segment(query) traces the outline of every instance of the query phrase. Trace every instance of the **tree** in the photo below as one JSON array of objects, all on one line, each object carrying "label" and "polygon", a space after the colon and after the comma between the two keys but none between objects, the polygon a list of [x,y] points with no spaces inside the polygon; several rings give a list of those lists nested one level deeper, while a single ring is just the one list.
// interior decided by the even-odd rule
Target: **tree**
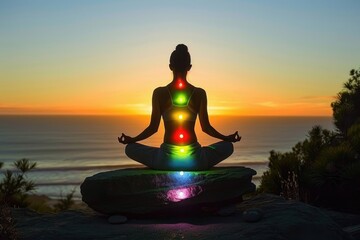
[{"label": "tree", "polygon": [[332,103],[334,123],[337,128],[336,132],[330,131],[317,126],[313,127],[305,141],[297,143],[292,149],[292,151],[283,153],[271,151],[269,159],[269,168],[262,177],[260,186],[257,191],[274,193],[282,195],[287,198],[297,199],[319,206],[341,210],[355,212],[360,212],[360,170],[360,67],[359,70],[351,70],[349,80],[344,84],[344,88],[338,95],[336,100]]},{"label": "tree", "polygon": [[345,138],[350,127],[354,124],[360,121],[360,67],[358,70],[352,69],[350,72],[350,77],[347,82],[344,83],[344,86],[342,91],[338,93],[336,101],[331,104],[333,111],[334,124],[342,134]]}]

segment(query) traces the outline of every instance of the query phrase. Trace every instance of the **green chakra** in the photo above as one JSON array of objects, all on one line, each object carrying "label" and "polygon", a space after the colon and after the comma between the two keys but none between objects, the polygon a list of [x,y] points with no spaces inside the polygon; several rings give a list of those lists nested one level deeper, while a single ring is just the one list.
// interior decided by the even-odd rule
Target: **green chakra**
[{"label": "green chakra", "polygon": [[187,95],[184,93],[177,93],[176,95],[175,93],[174,100],[174,104],[177,105],[186,105],[187,103],[187,99],[188,101]]}]

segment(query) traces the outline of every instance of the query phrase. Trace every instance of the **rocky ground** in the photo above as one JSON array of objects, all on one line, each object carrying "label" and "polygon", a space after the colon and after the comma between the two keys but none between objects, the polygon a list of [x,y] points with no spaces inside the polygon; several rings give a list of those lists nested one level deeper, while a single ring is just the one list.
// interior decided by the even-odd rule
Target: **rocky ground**
[{"label": "rocky ground", "polygon": [[[122,224],[108,224],[108,217],[90,210],[86,211],[68,211],[57,214],[41,214],[24,209],[13,209],[13,216],[16,220],[16,227],[21,239],[30,240],[53,239],[58,240],[97,239],[185,239],[251,239],[255,240],[278,239],[322,239],[326,240],[339,239],[360,239],[359,229],[360,221],[360,216],[323,210],[295,201],[287,201],[278,196],[270,195],[257,195],[237,205],[235,211],[231,216],[199,216],[177,217],[137,219],[133,218]],[[258,222],[246,222],[243,215],[244,211],[255,208],[262,210],[263,216]]]}]

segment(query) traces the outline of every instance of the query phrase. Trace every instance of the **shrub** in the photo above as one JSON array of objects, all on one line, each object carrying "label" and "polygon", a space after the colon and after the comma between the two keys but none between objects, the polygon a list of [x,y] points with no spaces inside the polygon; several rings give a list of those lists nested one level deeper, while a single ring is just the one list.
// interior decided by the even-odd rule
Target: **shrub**
[{"label": "shrub", "polygon": [[262,177],[261,184],[258,190],[282,195],[287,198],[295,199],[298,197],[300,200],[324,207],[334,208],[340,210],[356,212],[360,212],[360,207],[358,203],[360,202],[360,158],[360,70],[351,70],[350,79],[344,85],[344,89],[339,93],[336,101],[332,103],[334,122],[337,128],[337,132],[333,132],[316,126],[311,129],[306,139],[302,142],[297,143],[292,149],[292,151],[283,153],[271,151],[269,159],[269,168]]},{"label": "shrub", "polygon": [[35,189],[35,185],[33,181],[27,180],[26,173],[36,167],[36,163],[32,163],[27,159],[20,159],[22,160],[15,161],[14,165],[18,171],[5,170],[4,177],[0,183],[0,201],[5,203],[12,207],[26,207],[27,205],[26,200],[28,193]]},{"label": "shrub", "polygon": [[61,197],[61,198],[58,203],[54,205],[55,210],[58,211],[64,211],[70,209],[71,207],[74,203],[73,197],[75,192],[75,189],[74,189],[64,197]]}]

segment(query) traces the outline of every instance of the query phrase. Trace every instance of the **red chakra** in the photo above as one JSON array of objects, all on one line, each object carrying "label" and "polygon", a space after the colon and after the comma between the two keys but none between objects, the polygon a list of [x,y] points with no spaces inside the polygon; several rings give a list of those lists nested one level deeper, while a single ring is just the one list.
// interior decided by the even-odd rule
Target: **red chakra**
[{"label": "red chakra", "polygon": [[183,129],[180,128],[178,129],[174,132],[173,138],[176,143],[184,143],[188,142],[189,138],[189,135],[187,131]]},{"label": "red chakra", "polygon": [[179,89],[183,89],[185,86],[185,82],[181,79],[177,80],[176,88],[177,87]]}]

